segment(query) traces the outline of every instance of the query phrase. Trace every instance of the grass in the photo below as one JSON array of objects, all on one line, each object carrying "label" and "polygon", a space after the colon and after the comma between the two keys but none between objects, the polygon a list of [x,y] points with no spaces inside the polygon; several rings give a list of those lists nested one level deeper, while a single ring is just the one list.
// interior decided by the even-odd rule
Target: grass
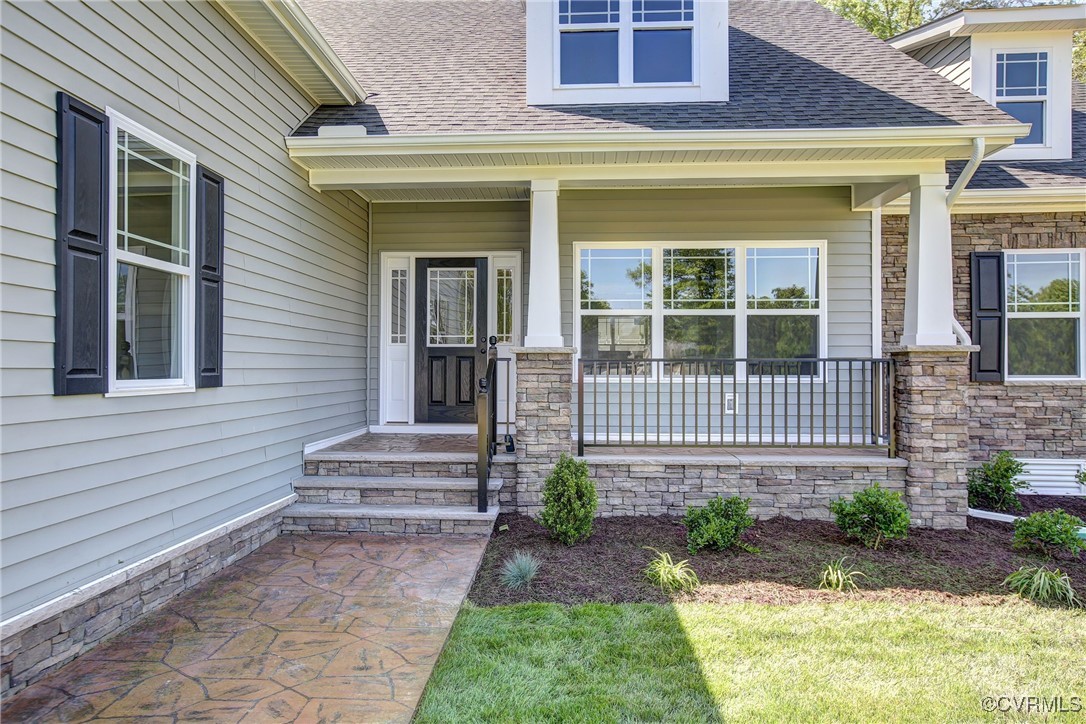
[{"label": "grass", "polygon": [[485,608],[464,606],[421,702],[417,721],[717,721],[734,719],[768,721],[824,720],[859,721],[975,720],[984,718],[981,697],[1011,695],[1082,697],[1086,678],[1086,612],[1042,608],[1015,601],[992,607],[933,603],[901,604],[852,600],[847,602],[772,606],[757,604],[589,604],[571,607],[541,603]]}]

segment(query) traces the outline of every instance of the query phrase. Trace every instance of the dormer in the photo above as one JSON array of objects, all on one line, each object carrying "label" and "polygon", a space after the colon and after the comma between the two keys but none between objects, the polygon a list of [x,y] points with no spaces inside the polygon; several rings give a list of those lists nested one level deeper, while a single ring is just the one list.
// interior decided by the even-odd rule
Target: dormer
[{"label": "dormer", "polygon": [[728,0],[527,0],[526,7],[527,104],[533,105],[727,102],[728,98]]},{"label": "dormer", "polygon": [[1031,132],[1011,147],[991,156],[990,160],[1062,160],[1072,158],[1072,125],[1071,78],[1073,33],[1086,28],[1086,5],[1073,5],[961,11],[891,39],[891,44],[1024,123],[1031,123]]}]

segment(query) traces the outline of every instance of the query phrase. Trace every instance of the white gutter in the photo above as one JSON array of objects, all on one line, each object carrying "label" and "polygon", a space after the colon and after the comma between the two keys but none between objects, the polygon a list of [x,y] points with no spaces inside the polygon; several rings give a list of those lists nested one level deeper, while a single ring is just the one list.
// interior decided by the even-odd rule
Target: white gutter
[{"label": "white gutter", "polygon": [[[946,203],[948,214],[952,214],[953,207],[957,199],[973,177],[983,160],[985,153],[985,138],[976,136],[973,140],[973,150],[972,155],[953,186],[947,195]],[[951,321],[952,330],[961,345],[972,346],[972,339],[955,315]]]},{"label": "white gutter", "polygon": [[360,154],[377,155],[384,153],[495,153],[510,154],[519,152],[605,150],[639,150],[669,148],[688,150],[724,150],[736,148],[760,148],[799,149],[837,147],[901,146],[967,145],[979,136],[987,138],[990,146],[1005,147],[1029,133],[1029,125],[1016,123],[990,125],[884,128],[782,129],[755,130],[741,129],[718,130],[530,132],[439,134],[328,136],[286,137],[285,142],[292,157]]}]

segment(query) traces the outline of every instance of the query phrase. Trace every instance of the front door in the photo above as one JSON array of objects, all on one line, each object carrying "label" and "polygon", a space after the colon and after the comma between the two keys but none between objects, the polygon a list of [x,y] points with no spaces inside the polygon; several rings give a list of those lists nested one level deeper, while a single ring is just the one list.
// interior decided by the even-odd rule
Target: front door
[{"label": "front door", "polygon": [[487,334],[487,258],[423,258],[416,260],[415,349],[415,421],[437,423],[471,423],[475,421],[474,409],[477,381],[484,371]]}]

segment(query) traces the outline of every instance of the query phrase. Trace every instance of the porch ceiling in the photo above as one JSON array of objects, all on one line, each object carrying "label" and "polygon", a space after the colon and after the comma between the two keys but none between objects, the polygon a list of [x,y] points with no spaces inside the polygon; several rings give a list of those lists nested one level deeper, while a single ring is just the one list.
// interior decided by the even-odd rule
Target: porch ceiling
[{"label": "porch ceiling", "polygon": [[945,161],[969,158],[974,138],[984,137],[990,153],[1009,145],[1028,128],[1018,123],[1004,126],[911,128],[822,129],[817,131],[635,132],[590,133],[476,134],[404,137],[349,135],[339,128],[334,135],[285,139],[291,158],[309,173],[310,184],[317,189],[355,189],[376,200],[524,198],[531,179],[556,178],[564,188],[624,185],[717,185],[889,183],[921,173],[945,173]]}]

